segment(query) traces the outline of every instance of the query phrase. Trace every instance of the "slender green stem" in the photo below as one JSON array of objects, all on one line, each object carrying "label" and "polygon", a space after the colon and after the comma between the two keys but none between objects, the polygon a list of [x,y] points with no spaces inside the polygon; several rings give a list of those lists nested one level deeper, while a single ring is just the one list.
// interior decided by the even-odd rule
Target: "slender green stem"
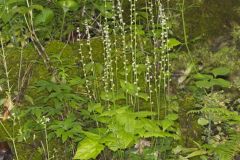
[{"label": "slender green stem", "polygon": [[1,120],[0,123],[5,132],[9,138],[10,139],[11,139],[13,146],[15,154],[17,160],[19,160],[17,151],[16,146],[15,139],[14,138],[9,132],[5,126],[2,122]]},{"label": "slender green stem", "polygon": [[11,134],[9,133],[7,129],[2,122],[1,120],[0,123],[2,127],[10,139],[12,138]]},{"label": "slender green stem", "polygon": [[190,58],[192,63],[194,64],[194,61],[192,57],[191,52],[189,48],[188,42],[188,38],[186,29],[185,16],[184,11],[185,13],[185,0],[182,0],[181,11],[182,23],[183,29],[184,39],[184,43],[187,50],[188,55]]},{"label": "slender green stem", "polygon": [[15,154],[17,160],[19,160],[17,151],[15,141],[15,139],[12,139],[13,146]]},{"label": "slender green stem", "polygon": [[48,141],[47,128],[46,124],[44,124],[45,138],[46,147],[47,159],[49,160],[50,159],[49,156],[49,150]]},{"label": "slender green stem", "polygon": [[60,40],[62,40],[62,35],[63,37],[62,33],[63,35],[63,30],[66,16],[66,12],[64,11],[62,24],[61,29],[60,36]]},{"label": "slender green stem", "polygon": [[1,34],[1,31],[0,34],[0,42],[1,46],[2,58],[5,72],[7,85],[8,91],[9,96],[11,91],[11,90],[9,78],[9,73],[7,64],[5,51],[3,41]]}]

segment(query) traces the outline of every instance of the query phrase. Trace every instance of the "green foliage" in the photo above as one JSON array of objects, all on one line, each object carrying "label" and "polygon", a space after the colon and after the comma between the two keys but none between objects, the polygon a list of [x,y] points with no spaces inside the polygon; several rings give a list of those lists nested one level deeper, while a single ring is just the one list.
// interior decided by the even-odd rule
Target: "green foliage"
[{"label": "green foliage", "polygon": [[209,121],[207,119],[203,118],[199,118],[198,120],[198,124],[203,126],[209,124]]},{"label": "green foliage", "polygon": [[67,118],[62,121],[56,121],[56,120],[52,122],[52,123],[49,127],[49,129],[53,130],[57,137],[61,137],[63,144],[67,139],[71,139],[77,140],[79,136],[80,138],[80,134],[82,130],[81,125],[80,123],[76,121],[76,117],[73,115],[69,115]]},{"label": "green foliage", "polygon": [[[231,160],[240,152],[239,143],[239,124],[240,120],[239,111],[239,45],[239,27],[235,27],[232,40],[224,39],[224,43],[218,44],[218,40],[207,39],[201,34],[195,37],[191,34],[187,35],[189,18],[184,16],[194,11],[193,17],[199,13],[204,13],[209,8],[203,8],[204,12],[194,5],[204,6],[213,2],[198,1],[196,5],[189,1],[172,1],[167,2],[138,0],[138,1],[117,0],[113,1],[85,0],[51,0],[47,1],[35,0],[0,0],[0,91],[0,104],[5,114],[9,105],[6,101],[6,95],[10,95],[15,106],[10,112],[9,119],[1,121],[0,138],[11,140],[17,160],[32,158],[33,159],[96,159],[191,160],[198,159]],[[21,153],[23,149],[28,151],[18,157],[17,150]],[[195,19],[203,24],[207,15],[202,19]],[[184,38],[182,36],[181,26],[183,26]],[[207,40],[211,45],[205,47]],[[232,26],[236,24],[227,20]],[[201,26],[193,26],[205,30]],[[164,6],[168,8],[165,12]]]},{"label": "green foliage", "polygon": [[219,159],[227,160],[231,160],[235,158],[234,157],[238,154],[240,150],[240,145],[239,147],[240,141],[240,135],[239,133],[235,133],[237,134],[230,135],[228,139],[225,143],[219,145],[215,148],[213,149]]},{"label": "green foliage", "polygon": [[[169,114],[166,119],[159,122],[157,121],[151,120],[147,117],[155,116],[155,113],[146,111],[134,112],[130,111],[128,106],[120,106],[115,109],[108,111],[103,111],[102,113],[102,108],[100,104],[91,104],[89,107],[89,111],[93,112],[96,117],[97,122],[101,122],[103,124],[108,128],[103,128],[103,132],[99,132],[100,134],[93,136],[95,134],[88,132],[85,139],[80,142],[78,149],[75,156],[75,159],[84,159],[84,156],[80,156],[85,154],[88,158],[94,158],[103,150],[104,146],[108,147],[110,150],[115,151],[129,148],[138,140],[141,138],[157,137],[166,138],[172,138],[177,139],[178,137],[177,133],[172,133],[177,131],[174,125],[174,121],[177,120],[177,115],[173,114]],[[100,148],[92,153],[91,153],[86,149],[96,145],[100,146]],[[87,140],[89,143],[85,143]],[[111,106],[112,109],[114,106]]]},{"label": "green foliage", "polygon": [[54,16],[54,12],[50,9],[46,8],[42,10],[41,13],[40,13],[36,16],[34,20],[35,20],[34,23],[35,21],[35,25],[45,25],[49,24],[52,20]]},{"label": "green foliage", "polygon": [[[236,126],[240,121],[240,117],[238,113],[239,112],[231,111],[225,105],[230,102],[224,97],[223,92],[216,92],[205,96],[203,99],[203,106],[198,110],[192,110],[188,113],[200,115],[199,116],[201,117],[198,119],[198,124],[204,127],[205,126],[206,128],[208,143],[209,154],[214,154],[214,157],[217,157],[217,159],[224,159],[229,160],[234,158],[239,152],[239,143],[238,139],[239,139],[238,127]],[[212,131],[212,127],[216,125],[220,133],[216,133]],[[224,137],[227,136],[220,131],[225,130],[232,136],[228,137]],[[222,71],[221,73],[223,74],[226,72]],[[219,137],[217,138],[215,140],[215,137]]]},{"label": "green foliage", "polygon": [[224,76],[230,73],[230,69],[226,67],[220,67],[218,68],[213,68],[215,69],[211,70],[211,74],[212,72],[215,77],[220,76]]},{"label": "green foliage", "polygon": [[222,67],[216,68],[209,72],[213,74],[213,76],[210,74],[204,74],[198,73],[193,76],[196,80],[195,85],[200,88],[204,88],[208,89],[213,87],[215,86],[219,86],[225,88],[227,88],[231,86],[231,83],[228,81],[222,78],[216,78],[219,76],[224,76],[228,74],[229,74],[230,71],[229,68]]},{"label": "green foliage", "polygon": [[76,153],[73,159],[80,159],[82,160],[94,158],[95,159],[100,152],[104,149],[104,146],[96,141],[94,140],[92,140],[87,138],[82,141],[81,141],[79,145]]},{"label": "green foliage", "polygon": [[168,48],[172,49],[172,48],[177,46],[181,44],[182,43],[177,40],[173,38],[169,38],[171,39],[168,39],[168,45],[167,43],[168,47]]},{"label": "green foliage", "polygon": [[64,12],[73,11],[78,9],[79,8],[79,4],[73,0],[60,0],[62,1],[58,1],[58,3],[62,8]]}]

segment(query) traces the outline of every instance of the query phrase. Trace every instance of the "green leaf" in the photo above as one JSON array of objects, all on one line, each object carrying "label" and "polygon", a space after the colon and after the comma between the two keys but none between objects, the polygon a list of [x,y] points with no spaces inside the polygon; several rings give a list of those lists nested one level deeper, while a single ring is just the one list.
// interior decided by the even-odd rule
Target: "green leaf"
[{"label": "green leaf", "polygon": [[141,111],[139,112],[135,112],[133,113],[135,117],[142,118],[156,115],[156,113],[155,112],[145,111]]},{"label": "green leaf", "polygon": [[198,120],[198,124],[202,126],[206,125],[210,122],[206,119],[204,118],[199,118]]},{"label": "green leaf", "polygon": [[105,136],[102,140],[103,143],[107,145],[107,147],[113,151],[117,151],[119,149],[125,149],[130,146],[130,143],[131,145],[134,140],[134,138],[133,134],[128,133],[121,129],[117,129],[117,131],[113,133],[110,133],[106,138]]},{"label": "green leaf", "polygon": [[[5,0],[5,4],[7,2],[8,5],[15,4],[17,3],[18,4],[26,2],[23,0],[7,0],[6,2]],[[3,2],[4,2],[4,1],[3,0]]]},{"label": "green leaf", "polygon": [[100,94],[102,100],[114,102],[118,100],[125,99],[125,97],[124,93],[120,92],[116,93],[117,92],[107,92],[109,93],[105,92],[102,92],[101,95]]},{"label": "green leaf", "polygon": [[197,87],[202,88],[207,88],[207,89],[213,86],[213,85],[214,84],[209,81],[205,80],[202,80],[198,81],[195,83]]},{"label": "green leaf", "polygon": [[97,141],[101,139],[101,136],[97,134],[91,132],[81,131],[81,133],[85,134],[89,139],[93,140],[97,140]]},{"label": "green leaf", "polygon": [[79,4],[73,0],[62,0],[57,3],[63,8],[64,12],[68,12],[70,9],[70,11],[74,11],[78,9],[79,8]]},{"label": "green leaf", "polygon": [[198,73],[194,75],[193,78],[200,80],[208,80],[213,79],[213,76],[211,75]]},{"label": "green leaf", "polygon": [[216,78],[216,76],[221,76],[222,74],[222,76],[226,75],[230,73],[230,69],[226,67],[219,67],[214,69],[210,72],[213,73],[213,74]]},{"label": "green leaf", "polygon": [[136,121],[134,115],[127,113],[123,113],[121,114],[117,114],[116,116],[116,120],[120,125],[124,127],[125,131],[129,133],[134,133],[136,126]]},{"label": "green leaf", "polygon": [[148,94],[140,92],[140,93],[137,94],[137,97],[144,99],[146,101],[148,101],[149,96],[148,95]]},{"label": "green leaf", "polygon": [[0,99],[0,105],[1,107],[4,103],[6,99],[5,98],[1,98],[3,99]]},{"label": "green leaf", "polygon": [[54,16],[54,14],[52,10],[48,8],[44,9],[43,8],[42,12],[35,17],[35,25],[46,25],[51,22]]},{"label": "green leaf", "polygon": [[95,112],[93,111],[100,113],[102,113],[103,109],[103,106],[101,106],[101,103],[90,103],[88,106],[88,111],[91,112]]},{"label": "green leaf", "polygon": [[14,15],[13,11],[11,11],[7,14],[2,14],[0,18],[1,18],[4,23],[5,23],[9,22]]},{"label": "green leaf", "polygon": [[129,108],[128,106],[123,106],[125,107],[121,107],[115,110],[109,110],[104,112],[99,116],[101,117],[105,117],[103,116],[109,117],[113,116],[117,114],[126,113]]},{"label": "green leaf", "polygon": [[181,42],[180,42],[174,38],[170,38],[169,40],[168,38],[168,44],[167,44],[169,49],[170,49],[181,44]]},{"label": "green leaf", "polygon": [[168,114],[165,118],[169,120],[174,121],[178,119],[178,114],[177,114],[171,113],[173,114]]},{"label": "green leaf", "polygon": [[90,138],[85,138],[84,140],[80,142],[75,155],[73,159],[76,159],[85,160],[93,158],[94,159],[99,155],[104,148],[104,145],[103,145],[98,142],[94,140],[88,139]]},{"label": "green leaf", "polygon": [[138,65],[137,70],[138,75],[139,74],[144,73],[146,72],[147,68],[145,64],[136,64]]},{"label": "green leaf", "polygon": [[24,95],[24,99],[29,102],[30,102],[33,106],[34,102],[32,97],[28,95]]},{"label": "green leaf", "polygon": [[101,74],[103,71],[103,65],[100,63],[95,63],[95,68],[94,68],[97,75],[101,75]]},{"label": "green leaf", "polygon": [[231,83],[228,81],[221,78],[216,78],[218,79],[213,79],[211,82],[215,85],[216,85],[227,88],[231,86]]},{"label": "green leaf", "polygon": [[121,79],[120,84],[121,86],[124,91],[134,96],[135,96],[135,95],[138,91],[138,86],[130,83],[128,82],[126,82],[122,80]]},{"label": "green leaf", "polygon": [[207,153],[205,150],[197,150],[199,151],[195,151],[190,154],[184,158],[190,158],[203,155]]},{"label": "green leaf", "polygon": [[94,5],[96,9],[100,11],[102,16],[109,18],[112,18],[113,17],[113,13],[111,12],[112,8],[112,3],[108,2],[104,3],[96,3],[92,4]]},{"label": "green leaf", "polygon": [[159,124],[157,122],[150,119],[141,119],[140,121],[139,119],[137,126],[138,126],[149,132],[159,132],[161,131],[159,127]]},{"label": "green leaf", "polygon": [[44,10],[43,6],[41,5],[32,5],[28,8],[32,10],[34,9],[39,10],[41,11]]},{"label": "green leaf", "polygon": [[73,77],[70,81],[69,79],[69,84],[72,85],[79,85],[80,86],[84,84],[84,80],[79,77]]},{"label": "green leaf", "polygon": [[179,138],[175,135],[167,132],[161,131],[157,132],[146,132],[143,134],[141,135],[146,138],[155,137],[160,137],[164,138],[167,137],[171,137],[176,139]]},{"label": "green leaf", "polygon": [[173,125],[175,123],[173,121],[166,119],[165,119],[160,122],[160,123],[163,129],[163,131],[164,131]]}]

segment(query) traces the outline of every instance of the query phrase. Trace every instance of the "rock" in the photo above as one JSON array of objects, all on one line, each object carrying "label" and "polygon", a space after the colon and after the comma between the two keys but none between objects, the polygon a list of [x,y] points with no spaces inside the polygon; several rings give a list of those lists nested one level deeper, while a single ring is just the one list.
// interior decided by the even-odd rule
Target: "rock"
[{"label": "rock", "polygon": [[8,143],[4,141],[5,142],[0,142],[0,160],[13,160],[13,155],[11,149],[8,144]]}]

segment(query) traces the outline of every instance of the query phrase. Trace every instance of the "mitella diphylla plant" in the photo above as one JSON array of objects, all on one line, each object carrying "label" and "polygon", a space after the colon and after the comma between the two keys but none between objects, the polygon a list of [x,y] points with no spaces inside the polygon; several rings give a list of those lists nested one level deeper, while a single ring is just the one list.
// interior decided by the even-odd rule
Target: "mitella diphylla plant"
[{"label": "mitella diphylla plant", "polygon": [[[139,9],[137,6],[137,0],[130,1],[130,7],[129,24],[127,24],[123,18],[124,9],[120,0],[114,1],[105,1],[102,5],[98,3],[103,21],[99,24],[102,32],[103,51],[102,55],[104,63],[100,64],[94,59],[89,21],[85,21],[83,29],[77,28],[78,37],[80,61],[82,65],[82,76],[85,81],[85,91],[89,98],[88,109],[90,116],[96,123],[96,127],[82,131],[85,137],[79,144],[74,159],[88,159],[95,158],[106,148],[116,152],[132,147],[138,141],[142,138],[148,138],[152,137],[159,138],[167,138],[178,139],[178,130],[174,123],[178,118],[177,113],[169,113],[167,105],[167,96],[169,92],[170,78],[170,52],[173,47],[181,44],[175,39],[169,39],[168,32],[167,17],[160,1],[156,2],[148,1],[146,8],[147,24],[142,26],[139,19]],[[87,55],[84,55],[83,47],[85,43],[87,47]],[[96,81],[97,76],[101,76],[100,81]],[[100,69],[100,75],[96,74]],[[148,111],[142,111],[144,107]],[[161,115],[165,115],[165,120]],[[154,15],[157,11],[157,17]],[[150,44],[150,51],[148,48]]]},{"label": "mitella diphylla plant", "polygon": [[[106,160],[110,159],[119,160],[193,160],[197,159],[206,160],[237,160],[240,156],[240,101],[239,96],[240,90],[239,67],[239,26],[236,21],[239,16],[237,7],[240,2],[225,0],[221,1],[171,0],[51,0],[46,1],[36,0],[0,0],[0,106],[1,110],[0,121],[0,153],[4,148],[2,141],[11,147],[12,153],[5,153],[17,160],[34,159],[54,160],[58,159],[62,160],[75,159],[85,160],[89,159]],[[191,28],[199,25],[199,29]],[[225,26],[217,30],[218,26]],[[225,10],[229,11],[227,16]]]},{"label": "mitella diphylla plant", "polygon": [[[57,13],[47,7],[35,6],[31,1],[27,1],[27,7],[23,6],[22,14],[29,32],[26,39],[34,42],[30,52],[35,49],[43,61],[42,65],[47,66],[49,73],[52,77],[51,81],[43,80],[38,80],[28,91],[36,97],[36,99],[24,94],[24,102],[29,102],[30,107],[22,109],[20,118],[17,138],[19,142],[33,141],[41,155],[45,159],[54,159],[58,154],[53,143],[61,143],[74,159],[90,159],[105,155],[109,150],[121,158],[121,152],[129,151],[137,156],[141,156],[146,148],[150,148],[154,159],[168,155],[166,151],[159,151],[155,148],[179,139],[179,129],[175,122],[178,120],[177,110],[170,109],[169,93],[171,70],[170,58],[171,50],[181,43],[175,39],[169,38],[168,18],[160,1],[147,1],[141,7],[138,0],[129,1],[126,5],[122,0],[105,0],[101,2],[83,1],[79,2],[72,0],[61,0],[56,3],[63,13],[60,24],[59,33],[53,36],[63,41],[66,35],[65,28],[66,17],[73,14],[81,9],[81,18],[77,33],[78,52],[76,58],[80,68],[75,72],[75,64],[66,65],[65,62],[71,59],[64,59],[65,50],[69,45],[62,42],[54,42],[44,43],[45,39],[52,39],[52,36],[38,38],[37,34],[43,32],[42,28],[49,24],[55,18]],[[36,71],[29,69],[31,73],[27,76],[21,72],[22,68],[19,68],[19,83],[22,76],[30,77]],[[135,147],[143,141],[150,142],[144,147]],[[101,44],[98,49],[95,44],[96,38]],[[9,71],[4,63],[7,80]],[[26,67],[37,64],[37,59]],[[76,150],[74,145],[77,141],[79,144]],[[10,93],[11,84],[7,84]],[[20,61],[26,63],[20,56]],[[22,46],[22,53],[26,46]],[[43,70],[40,66],[37,71]],[[67,53],[73,51],[69,49]],[[4,50],[0,53],[5,54]],[[68,145],[73,147],[69,149]],[[58,46],[62,45],[59,50]]]}]

